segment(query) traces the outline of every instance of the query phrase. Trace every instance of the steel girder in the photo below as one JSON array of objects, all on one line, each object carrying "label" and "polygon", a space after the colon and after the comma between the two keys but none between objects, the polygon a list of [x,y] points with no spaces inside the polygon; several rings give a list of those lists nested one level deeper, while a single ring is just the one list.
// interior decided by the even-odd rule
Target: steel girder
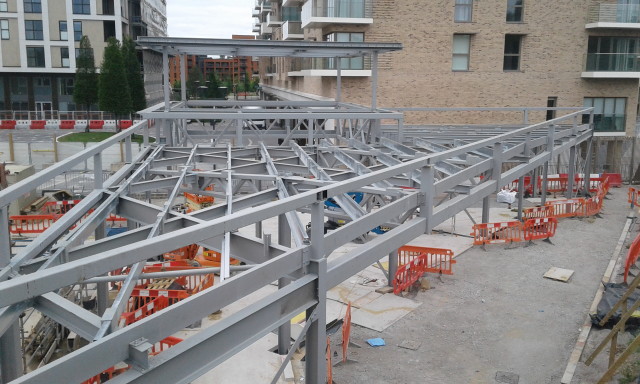
[{"label": "steel girder", "polygon": [[[344,173],[315,156],[294,144],[290,149],[266,146],[231,150],[231,171],[251,183],[251,172],[257,172],[262,185],[249,193],[234,196],[232,212],[223,204],[186,214],[132,198],[127,193],[170,188],[173,181],[174,196],[183,180],[193,185],[203,180],[221,184],[228,175],[220,169],[178,172],[175,167],[188,164],[190,158],[199,164],[220,165],[227,160],[224,150],[217,148],[178,148],[158,147],[158,157],[146,163],[150,152],[116,177],[113,184],[93,193],[85,203],[87,209],[107,203],[109,209],[143,225],[124,234],[84,244],[73,241],[54,244],[64,232],[62,225],[44,233],[38,243],[15,256],[10,267],[2,269],[0,290],[0,325],[7,324],[25,307],[32,306],[86,338],[95,331],[100,319],[95,314],[74,311],[74,305],[55,294],[56,290],[194,243],[218,245],[225,233],[231,233],[232,256],[251,261],[255,266],[210,289],[100,339],[15,381],[21,383],[80,382],[123,360],[134,364],[131,370],[117,378],[115,382],[154,382],[171,372],[172,382],[189,382],[302,310],[317,306],[328,289],[438,224],[492,194],[501,187],[499,180],[512,181],[552,160],[552,156],[570,150],[591,137],[592,131],[587,125],[548,130],[549,124],[541,123],[459,146],[443,147],[432,153],[420,153],[422,149],[384,140],[382,147],[358,145],[361,152],[376,148],[366,156],[370,163],[365,165],[346,153],[346,148],[323,141],[320,150],[353,171]],[[201,330],[177,346],[152,358],[138,348],[136,341],[156,342],[280,278],[293,278],[291,285],[206,330]],[[289,249],[236,231],[240,228],[295,211],[312,212],[312,238]],[[318,224],[325,219],[320,207],[326,199],[359,190],[391,198],[391,202],[375,210],[365,209],[353,215],[351,222],[323,236],[318,234]],[[344,244],[387,222],[391,217],[402,218],[398,224],[384,235],[370,237],[369,241],[327,265],[325,256]],[[484,173],[496,171],[496,166],[516,158],[513,167],[471,187],[468,192],[435,206],[433,198]],[[8,202],[7,197],[23,193],[45,178],[39,177],[0,193],[0,202]],[[422,186],[419,190],[397,188],[395,181],[407,178],[413,175]],[[492,153],[473,163],[461,164],[465,157],[474,153]],[[63,250],[64,257],[52,264],[48,258],[49,250]],[[437,179],[429,170],[447,163],[443,177]],[[493,157],[493,153],[506,139],[513,143]],[[159,218],[164,231],[150,239]],[[276,179],[287,184],[285,196],[275,183]],[[157,177],[139,182],[132,174]],[[77,221],[77,214],[64,222],[68,228]],[[76,155],[75,162],[100,152]],[[199,361],[198,355],[208,355],[210,362]],[[583,110],[564,117],[571,120]],[[145,172],[132,172],[137,164]],[[421,211],[419,217],[412,217],[416,210]],[[305,179],[310,173],[318,179]]]}]

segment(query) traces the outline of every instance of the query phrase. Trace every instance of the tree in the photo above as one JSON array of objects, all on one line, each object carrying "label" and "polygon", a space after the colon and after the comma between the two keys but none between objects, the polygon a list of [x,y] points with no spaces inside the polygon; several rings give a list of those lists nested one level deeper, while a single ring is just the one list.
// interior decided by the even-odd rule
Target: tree
[{"label": "tree", "polygon": [[195,66],[188,70],[187,79],[187,89],[189,98],[195,98],[199,95],[197,93],[198,89],[198,86],[202,85],[203,80],[203,76],[200,70],[197,66]]},{"label": "tree", "polygon": [[206,97],[212,99],[217,99],[223,97],[219,94],[221,93],[219,88],[220,84],[219,80],[218,80],[216,75],[215,72],[211,72],[208,77],[208,88],[206,92]]},{"label": "tree", "polygon": [[76,72],[74,84],[73,99],[77,105],[84,105],[88,112],[92,105],[98,101],[98,75],[96,71],[94,56],[90,41],[88,36],[82,36],[80,43],[79,54],[76,60]]},{"label": "tree", "polygon": [[143,77],[140,72],[140,64],[137,55],[134,42],[129,36],[123,39],[122,48],[122,56],[128,84],[131,101],[131,113],[146,109],[146,100]]},{"label": "tree", "polygon": [[98,95],[100,108],[104,111],[115,113],[117,121],[121,117],[128,114],[132,109],[132,104],[125,70],[119,42],[114,38],[109,38],[107,47],[105,48],[99,80],[99,90]]}]

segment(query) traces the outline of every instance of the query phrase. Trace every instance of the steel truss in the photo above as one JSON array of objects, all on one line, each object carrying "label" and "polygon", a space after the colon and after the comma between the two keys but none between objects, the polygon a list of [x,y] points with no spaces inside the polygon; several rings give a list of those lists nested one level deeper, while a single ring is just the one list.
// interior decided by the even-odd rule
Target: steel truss
[{"label": "steel truss", "polygon": [[[556,119],[513,130],[468,143],[423,140],[405,144],[380,137],[379,124],[371,124],[366,137],[341,128],[330,135],[312,129],[306,147],[289,141],[275,146],[267,138],[252,145],[218,146],[207,144],[189,145],[184,119],[193,118],[187,102],[148,109],[145,116],[175,130],[167,135],[167,144],[148,145],[149,124],[147,120],[0,192],[0,346],[3,352],[19,346],[10,343],[18,316],[30,306],[89,341],[88,345],[19,378],[5,368],[16,354],[2,354],[3,383],[79,383],[123,361],[132,367],[109,382],[120,383],[190,383],[269,332],[279,328],[279,351],[284,354],[292,344],[286,326],[297,313],[307,311],[305,379],[311,383],[325,383],[326,291],[463,210],[483,202],[483,219],[488,219],[489,197],[506,184],[540,169],[546,181],[549,162],[560,153],[571,153],[570,181],[576,171],[578,145],[592,140],[591,124],[579,124],[579,118],[592,109],[579,110]],[[247,267],[235,269],[236,274],[214,286],[121,329],[115,321],[121,312],[125,294],[108,307],[99,286],[110,280],[105,275],[195,242],[247,263]],[[105,182],[96,176],[95,190],[30,244],[13,256],[8,229],[8,205],[19,196],[90,158],[101,175],[102,150],[123,140],[130,146],[133,132],[145,135],[145,149]],[[184,341],[155,356],[149,356],[149,346],[278,280],[279,290],[206,328],[195,331]],[[343,106],[330,111],[309,109],[302,104],[267,112],[245,112],[253,119],[280,120],[284,114],[292,120],[327,121],[344,128],[344,120],[359,120],[358,113]],[[61,288],[98,283],[99,315],[86,310],[57,294]],[[174,198],[183,192],[214,195],[225,202],[186,215],[172,205]],[[112,212],[128,219],[128,232],[104,238],[104,219]],[[265,220],[278,220],[278,244],[271,243],[269,234],[248,235],[237,230],[253,225],[260,229]],[[206,117],[215,119],[233,112],[215,110],[220,106],[199,101]],[[170,195],[166,204],[155,204],[149,199],[135,199],[161,189]],[[345,255],[326,260],[335,250],[357,238],[363,242]],[[325,219],[345,219],[348,223],[325,234]],[[324,203],[332,197],[343,209],[327,210]],[[362,192],[365,197],[357,204],[347,193]],[[310,230],[306,232],[301,213],[310,214]],[[384,235],[370,232],[380,226],[391,228]],[[369,109],[363,119],[381,120]],[[123,291],[137,279],[132,275]],[[214,183],[214,192],[204,189]],[[582,169],[588,179],[589,169]]]}]

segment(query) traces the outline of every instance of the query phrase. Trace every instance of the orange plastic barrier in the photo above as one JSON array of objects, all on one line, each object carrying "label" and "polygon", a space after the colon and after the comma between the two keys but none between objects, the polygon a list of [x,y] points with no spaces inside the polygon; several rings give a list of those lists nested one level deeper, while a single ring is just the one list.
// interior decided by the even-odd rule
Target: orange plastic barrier
[{"label": "orange plastic barrier", "polygon": [[453,254],[452,250],[408,246],[404,246],[399,249],[399,265],[393,280],[394,293],[398,294],[402,291],[408,288],[427,272],[446,274],[452,274],[452,266],[456,262],[452,260]]},{"label": "orange plastic barrier", "polygon": [[44,120],[32,120],[30,124],[30,129],[45,129],[46,121]]},{"label": "orange plastic barrier", "polygon": [[125,327],[123,326],[129,325],[165,308],[169,305],[168,299],[164,296],[160,296],[150,301],[146,304],[138,308],[134,308],[135,304],[136,304],[135,300],[130,300],[129,304],[130,308],[130,312],[126,312],[121,315],[120,320],[120,327]]},{"label": "orange plastic barrier", "polygon": [[102,120],[90,120],[89,123],[88,128],[91,129],[102,129],[104,125],[104,121]]},{"label": "orange plastic barrier", "polygon": [[537,206],[539,207],[524,208],[523,211],[523,217],[526,221],[528,219],[541,218],[548,217],[552,209],[548,206]]},{"label": "orange plastic barrier", "polygon": [[414,259],[418,257],[423,257],[425,261],[424,267],[425,271],[423,272],[438,273],[452,275],[452,265],[457,262],[453,260],[454,252],[448,249],[447,249],[411,246],[404,246],[398,249],[398,266],[404,265],[409,263]]},{"label": "orange plastic barrier", "polygon": [[169,336],[154,344],[150,351],[150,356],[155,356],[173,346],[174,346],[183,341],[183,339],[173,336]]},{"label": "orange plastic barrier", "polygon": [[0,129],[15,129],[16,125],[16,120],[2,120],[0,123]]},{"label": "orange plastic barrier", "polygon": [[630,187],[629,186],[628,197],[628,202],[632,205],[636,205],[634,206],[640,207],[640,190]]},{"label": "orange plastic barrier", "polygon": [[527,220],[524,225],[524,239],[527,241],[542,239],[547,240],[555,235],[558,223],[558,219],[551,217],[547,218],[540,218]]},{"label": "orange plastic barrier", "polygon": [[[568,182],[568,177],[547,177],[547,193],[556,193],[563,192],[567,190]],[[538,187],[541,192],[542,189],[543,179],[539,177],[538,182]]]},{"label": "orange plastic barrier", "polygon": [[627,279],[630,269],[637,261],[640,254],[640,234],[639,234],[632,243],[629,249],[626,260],[624,274],[624,282],[627,283]]},{"label": "orange plastic barrier", "polygon": [[620,173],[603,173],[602,176],[604,179],[608,180],[609,184],[611,187],[615,187],[617,188],[622,187],[622,177]]},{"label": "orange plastic barrier", "polygon": [[347,363],[347,356],[348,348],[350,340],[351,322],[351,302],[349,302],[347,308],[344,319],[342,329],[342,363]]},{"label": "orange plastic barrier", "polygon": [[[524,191],[532,195],[533,191],[531,180],[531,176],[525,176],[524,179]],[[518,191],[518,184],[519,180],[517,179],[506,185],[505,184],[505,188],[509,189],[511,191]]]},{"label": "orange plastic barrier", "polygon": [[402,265],[398,267],[395,277],[393,281],[394,294],[398,294],[408,288],[412,285],[424,274],[422,265],[424,261],[422,257],[417,257],[407,264]]},{"label": "orange plastic barrier", "polygon": [[59,128],[62,129],[74,129],[75,127],[75,120],[61,120],[60,123]]},{"label": "orange plastic barrier", "polygon": [[[164,279],[141,279],[133,290],[131,295],[133,308],[139,308],[150,302],[157,297],[166,297],[169,301],[169,305],[188,297],[213,286],[214,282],[214,274],[185,276],[181,276],[176,278]],[[164,271],[172,271],[197,269],[199,267],[183,266],[167,266],[160,264],[158,265],[148,266],[143,269],[143,273],[150,273]]]},{"label": "orange plastic barrier", "polygon": [[603,198],[599,196],[595,196],[585,200],[584,208],[583,211],[582,216],[586,216],[585,217],[597,215],[601,210],[603,202]]},{"label": "orange plastic barrier", "polygon": [[546,207],[549,207],[546,217],[553,217],[558,218],[573,217],[580,216],[584,210],[585,199],[581,198],[577,198],[573,199],[566,199],[547,202],[545,204]]},{"label": "orange plastic barrier", "polygon": [[120,120],[118,124],[118,128],[121,129],[125,129],[130,128],[133,124],[132,120]]},{"label": "orange plastic barrier", "polygon": [[16,215],[14,216],[10,216],[10,233],[16,234],[35,233],[42,233],[52,225],[57,219],[56,215]]},{"label": "orange plastic barrier", "polygon": [[522,235],[523,227],[522,223],[518,221],[511,221],[513,222],[490,223],[485,223],[475,224],[473,227],[474,232],[470,233],[474,238],[474,245],[480,245],[496,243],[509,243],[521,241],[523,237]]}]

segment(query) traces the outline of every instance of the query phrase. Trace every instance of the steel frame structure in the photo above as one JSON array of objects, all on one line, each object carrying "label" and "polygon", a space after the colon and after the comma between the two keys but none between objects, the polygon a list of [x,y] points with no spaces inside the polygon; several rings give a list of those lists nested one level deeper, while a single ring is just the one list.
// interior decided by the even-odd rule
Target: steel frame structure
[{"label": "steel frame structure", "polygon": [[[321,103],[258,102],[257,106],[274,106],[267,111],[242,110],[242,105],[229,111],[225,102],[166,102],[142,112],[146,118],[162,122],[168,143],[148,145],[149,119],[0,192],[0,366],[3,383],[81,382],[123,361],[132,367],[109,382],[119,383],[189,383],[271,331],[278,330],[280,353],[285,354],[301,342],[299,337],[292,348],[288,323],[296,315],[306,310],[305,341],[306,345],[305,380],[311,383],[325,383],[326,291],[389,254],[391,276],[394,272],[393,254],[398,248],[465,209],[482,204],[484,222],[489,218],[490,196],[515,179],[522,185],[525,176],[539,169],[546,182],[549,162],[560,153],[568,152],[571,165],[569,181],[576,171],[578,147],[593,137],[592,125],[579,123],[581,116],[592,109],[576,110],[561,117],[470,142],[457,140],[417,141],[411,145],[379,137],[379,123],[382,118],[402,120],[401,113],[370,108],[333,103],[331,110]],[[119,317],[128,287],[141,275],[135,268],[124,284],[122,296],[109,308],[106,298],[106,274],[194,243],[222,252],[225,260],[232,257],[248,263],[223,282],[122,329],[113,321]],[[102,173],[102,150],[123,140],[127,143],[128,163],[105,182],[97,176],[94,190],[31,244],[12,256],[7,211],[12,200],[89,158],[94,160],[96,174]],[[184,118],[230,118],[236,121],[256,119],[332,120],[336,127],[341,119],[359,120],[358,110],[373,122],[366,136],[347,130],[305,132],[308,147],[289,142],[285,131],[281,145],[268,145],[269,137],[247,146],[242,131],[253,128],[236,124],[236,147],[205,144],[190,145]],[[16,338],[16,319],[30,306],[89,341],[88,345],[23,376],[13,368],[20,354]],[[191,335],[182,342],[153,357],[148,352],[151,345],[273,282],[278,281],[278,291]],[[97,284],[98,314],[83,309],[57,294],[58,289],[76,285]],[[174,209],[171,202],[181,192],[215,195],[226,202],[187,214]],[[378,55],[369,44],[332,50],[321,42],[314,54],[335,57],[359,54]],[[104,219],[113,212],[129,220],[129,231],[105,238]],[[169,191],[169,200],[161,205],[131,197],[157,190]],[[217,53],[215,41],[188,39],[191,52]],[[170,39],[145,38],[141,45],[169,54]],[[359,237],[364,243],[341,257],[327,259],[336,249]],[[132,133],[144,134],[145,149],[134,159],[130,147]],[[272,243],[269,234],[261,233],[264,220],[278,221],[278,244]],[[347,224],[325,234],[325,218],[347,219]],[[331,197],[344,208],[338,211],[325,209],[325,201]],[[348,192],[363,192],[365,197],[359,205],[348,196]],[[300,213],[310,213],[310,231],[304,229]],[[256,236],[239,233],[238,229],[256,225]],[[369,232],[379,226],[392,228],[380,236]],[[215,192],[204,191],[209,184],[216,184]],[[307,51],[314,51],[314,44],[305,42]],[[272,42],[276,53],[283,42]],[[260,41],[257,46],[264,50],[269,43]]]}]

